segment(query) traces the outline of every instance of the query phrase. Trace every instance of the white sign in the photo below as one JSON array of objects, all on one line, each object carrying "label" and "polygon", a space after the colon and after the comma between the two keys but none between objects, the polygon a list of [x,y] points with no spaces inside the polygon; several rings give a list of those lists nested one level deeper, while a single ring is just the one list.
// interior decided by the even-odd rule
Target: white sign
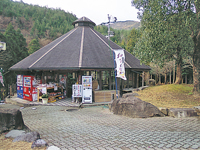
[{"label": "white sign", "polygon": [[117,76],[115,76],[123,79],[123,80],[127,80],[125,74],[125,69],[124,65],[125,59],[124,50],[122,49],[120,50],[114,50],[115,54],[115,56],[116,68],[115,68],[117,72]]},{"label": "white sign", "polygon": [[1,71],[0,72],[0,81],[3,87],[4,85],[4,84],[3,81],[4,83],[3,79],[3,75]]},{"label": "white sign", "polygon": [[82,97],[82,85],[78,84],[74,84],[73,86],[72,84],[72,91],[73,97]]},{"label": "white sign", "polygon": [[4,42],[0,42],[0,50],[6,50],[6,43]]}]

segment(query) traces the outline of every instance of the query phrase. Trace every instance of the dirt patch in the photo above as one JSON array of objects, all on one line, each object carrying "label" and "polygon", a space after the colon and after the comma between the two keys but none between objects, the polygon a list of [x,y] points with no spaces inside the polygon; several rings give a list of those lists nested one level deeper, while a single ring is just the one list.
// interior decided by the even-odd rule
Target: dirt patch
[{"label": "dirt patch", "polygon": [[11,138],[5,138],[5,133],[4,133],[0,135],[0,150],[46,150],[46,147],[38,148],[34,148],[32,149],[31,147],[32,143],[25,142],[19,141],[21,142],[11,142],[14,140]]}]

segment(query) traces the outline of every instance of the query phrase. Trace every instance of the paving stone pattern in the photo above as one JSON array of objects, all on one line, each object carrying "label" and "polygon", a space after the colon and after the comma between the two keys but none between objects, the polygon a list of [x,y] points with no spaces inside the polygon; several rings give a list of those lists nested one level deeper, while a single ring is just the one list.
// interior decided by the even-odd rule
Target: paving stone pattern
[{"label": "paving stone pattern", "polygon": [[[148,118],[144,119],[140,118],[130,118],[128,117],[115,115],[109,112],[108,108],[102,107],[90,107],[77,110],[68,107],[60,106],[35,106],[35,110],[30,107],[23,109],[22,112],[25,124],[33,131],[39,132],[41,136],[50,146],[53,145],[58,147],[63,150],[120,150],[149,149],[147,150],[156,149],[156,150],[163,149],[200,149],[200,118],[196,117],[182,118],[162,117]],[[72,109],[72,111],[65,111],[68,109]]]}]

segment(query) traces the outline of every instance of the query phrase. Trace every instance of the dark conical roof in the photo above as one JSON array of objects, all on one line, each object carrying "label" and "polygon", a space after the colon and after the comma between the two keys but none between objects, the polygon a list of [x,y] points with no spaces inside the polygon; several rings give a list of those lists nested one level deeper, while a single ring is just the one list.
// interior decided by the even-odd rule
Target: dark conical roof
[{"label": "dark conical roof", "polygon": [[[113,50],[123,49],[113,42],[109,40],[104,36],[89,26],[82,25],[84,26],[78,26],[50,43],[27,57],[10,68],[10,70],[20,70],[20,71],[24,70],[28,71],[29,70],[57,70],[92,69],[113,69],[114,67],[113,54]],[[128,52],[124,50],[125,54],[125,68],[130,68],[136,70],[150,70],[150,67],[144,65],[140,65],[140,61]],[[90,23],[94,25],[92,21],[85,17],[82,17],[73,23],[74,25],[77,23]]]},{"label": "dark conical roof", "polygon": [[94,27],[96,24],[92,21],[86,17],[81,17],[83,18],[80,18],[73,22],[72,25],[74,25],[74,27],[79,26],[87,26]]}]

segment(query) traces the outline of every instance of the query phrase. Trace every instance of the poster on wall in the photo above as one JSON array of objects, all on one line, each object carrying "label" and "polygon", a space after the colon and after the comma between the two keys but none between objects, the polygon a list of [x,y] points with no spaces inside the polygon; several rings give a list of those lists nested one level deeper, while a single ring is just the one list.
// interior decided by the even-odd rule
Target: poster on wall
[{"label": "poster on wall", "polygon": [[116,66],[115,67],[117,68],[115,68],[117,72],[116,78],[117,77],[124,79],[122,80],[127,80],[125,74],[125,66],[124,68],[125,57],[124,50],[122,49],[118,50],[114,50],[115,54],[115,58]]},{"label": "poster on wall", "polygon": [[72,84],[72,91],[73,97],[82,97],[82,85],[78,84],[74,84],[73,86]]}]

